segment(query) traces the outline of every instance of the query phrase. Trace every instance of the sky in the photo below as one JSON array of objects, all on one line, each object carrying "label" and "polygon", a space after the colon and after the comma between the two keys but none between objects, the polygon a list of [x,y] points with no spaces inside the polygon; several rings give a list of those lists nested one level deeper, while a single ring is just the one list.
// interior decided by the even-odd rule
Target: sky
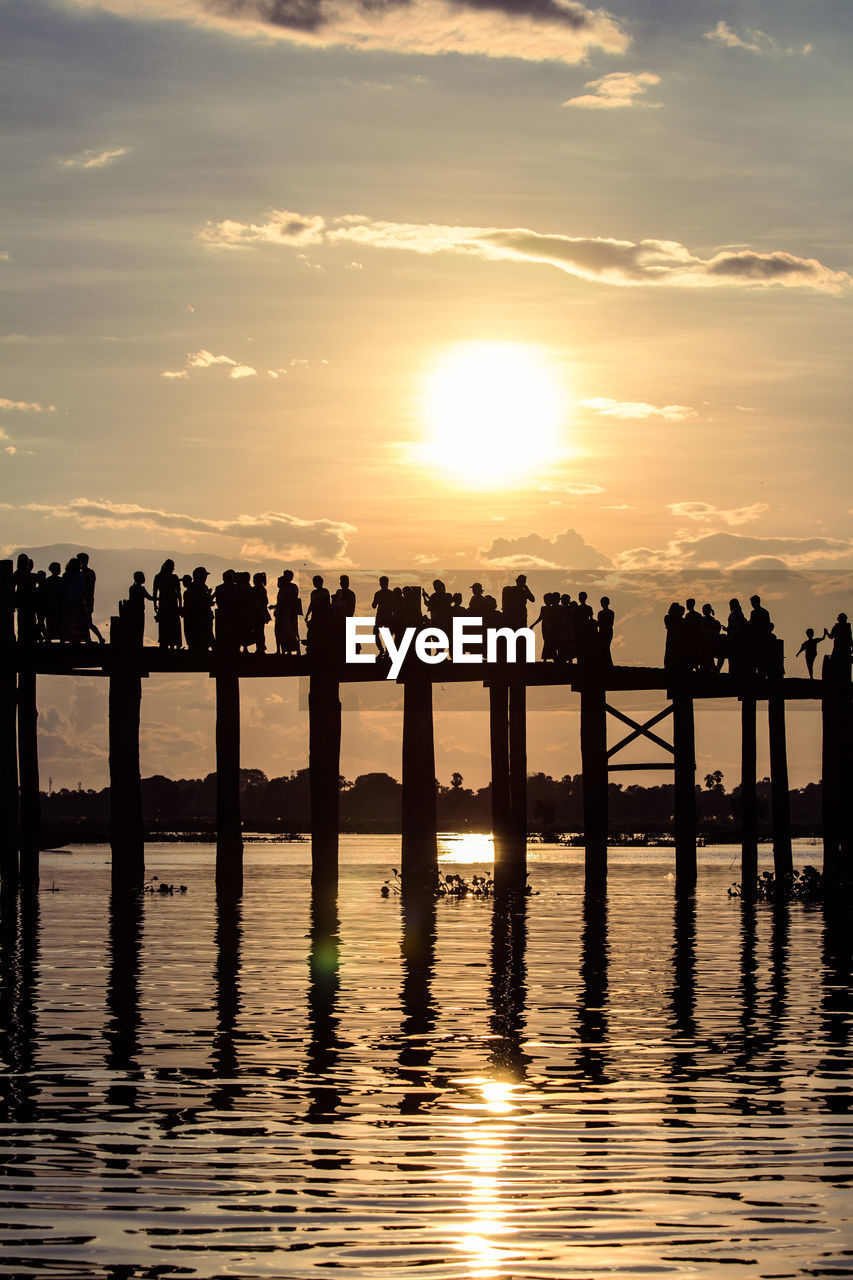
[{"label": "sky", "polygon": [[[849,89],[850,7],[846,0],[624,1],[606,11],[563,0],[422,0],[361,4],[343,0],[3,0],[0,9],[3,187],[0,220],[0,540],[7,551],[67,544],[150,554],[149,575],[172,553],[183,572],[208,557],[310,574],[311,568],[473,574],[505,568],[580,570],[656,573],[706,570],[815,573],[853,569],[849,355],[853,299]],[[164,710],[160,737],[149,724],[148,759],[165,773],[203,765],[209,734],[200,726],[181,760]],[[392,765],[399,733],[374,712],[353,740],[352,761]],[[301,732],[283,721],[248,741],[249,764],[281,771],[272,743],[300,765]],[[485,781],[485,746],[453,731],[473,780]],[[74,774],[45,741],[43,767]],[[68,735],[80,725],[65,694]]]}]

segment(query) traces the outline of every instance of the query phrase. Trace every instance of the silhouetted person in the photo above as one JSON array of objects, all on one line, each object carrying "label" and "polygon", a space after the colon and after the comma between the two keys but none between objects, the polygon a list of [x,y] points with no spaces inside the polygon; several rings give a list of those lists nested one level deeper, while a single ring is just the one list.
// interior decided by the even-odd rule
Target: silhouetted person
[{"label": "silhouetted person", "polygon": [[298,619],[302,612],[302,605],[297,585],[293,581],[293,570],[285,570],[277,581],[278,592],[275,608],[275,634],[277,654],[299,654],[300,644],[298,633]]},{"label": "silhouetted person", "polygon": [[235,575],[237,594],[237,630],[239,646],[243,653],[247,653],[249,645],[255,642],[256,630],[255,599],[252,591],[251,574],[247,571],[238,571]]},{"label": "silhouetted person", "polygon": [[682,621],[681,630],[683,657],[685,668],[690,671],[696,670],[700,664],[702,644],[702,623],[701,616],[696,610],[696,603],[695,598],[688,598],[685,603],[685,609]]},{"label": "silhouetted person", "polygon": [[441,580],[434,580],[433,585],[433,592],[430,596],[423,590],[423,599],[429,613],[432,626],[439,628],[449,635],[452,627],[452,597]]},{"label": "silhouetted person", "polygon": [[17,617],[17,640],[22,644],[33,644],[37,638],[36,597],[36,581],[33,572],[33,562],[25,553],[21,553],[18,557],[13,577],[14,585],[14,605]]},{"label": "silhouetted person", "polygon": [[158,644],[163,649],[181,649],[182,643],[180,614],[181,608],[181,589],[173,560],[167,558],[153,580],[153,600],[158,629]]},{"label": "silhouetted person", "polygon": [[385,655],[387,651],[379,635],[379,629],[383,627],[389,629],[393,635],[394,627],[395,597],[394,593],[389,587],[389,578],[382,575],[379,579],[379,587],[373,598],[371,607],[375,611],[374,638],[380,655]]},{"label": "silhouetted person", "polygon": [[262,653],[266,651],[265,629],[271,618],[267,590],[267,574],[261,571],[254,574],[252,580],[252,596],[253,600],[252,623],[252,639],[255,644],[257,653]]},{"label": "silhouetted person", "polygon": [[482,583],[476,582],[470,587],[472,594],[468,606],[468,615],[472,617],[482,617],[482,613],[484,594],[484,589]]},{"label": "silhouetted person", "polygon": [[308,631],[307,639],[308,651],[312,656],[328,654],[333,623],[331,600],[328,589],[324,585],[324,581],[322,575],[315,575],[312,580],[313,586],[305,618]]},{"label": "silhouetted person", "polygon": [[762,675],[769,675],[772,667],[773,626],[768,610],[763,607],[759,596],[755,595],[749,599],[752,607],[749,619],[749,640],[753,664],[757,672]]},{"label": "silhouetted person", "polygon": [[43,595],[43,588],[47,576],[44,570],[37,570],[34,575],[34,601],[36,624],[36,639],[39,643],[45,640],[45,599]]},{"label": "silhouetted person", "polygon": [[798,650],[796,656],[804,654],[810,681],[814,678],[813,673],[818,646],[829,634],[825,628],[822,637],[816,638],[815,637],[813,628],[806,628],[806,638]]},{"label": "silhouetted person", "polygon": [[672,602],[664,619],[666,634],[664,661],[664,670],[675,673],[682,672],[685,667],[683,652],[682,628],[684,612],[684,607],[676,602]]},{"label": "silhouetted person", "polygon": [[153,602],[153,597],[145,586],[145,573],[137,570],[133,575],[133,582],[128,591],[128,598],[126,615],[129,625],[129,639],[132,644],[141,647],[144,641],[145,605],[146,600]]},{"label": "silhouetted person", "polygon": [[615,616],[614,612],[610,607],[610,601],[608,597],[602,597],[600,601],[601,608],[597,616],[598,633],[600,652],[606,664],[612,666],[611,648],[614,632]]},{"label": "silhouetted person", "polygon": [[831,631],[825,631],[825,636],[832,640],[831,663],[833,677],[849,681],[851,676],[851,657],[853,653],[853,635],[851,635],[851,626],[845,613],[840,613]]},{"label": "silhouetted person", "polygon": [[740,677],[751,673],[750,646],[748,624],[739,601],[734,598],[729,601],[729,613],[727,621],[727,643],[726,648],[730,674]]},{"label": "silhouetted person", "polygon": [[87,604],[89,615],[89,631],[95,634],[99,643],[104,644],[104,638],[96,626],[93,619],[96,584],[96,574],[89,564],[89,555],[85,552],[79,552],[76,557],[79,563],[82,576],[85,586]]},{"label": "silhouetted person", "polygon": [[207,584],[208,573],[204,567],[197,567],[193,572],[190,584],[185,588],[183,600],[184,630],[189,651],[195,653],[205,653],[213,648],[213,594]]},{"label": "silhouetted person", "polygon": [[504,620],[504,625],[517,629],[527,626],[527,602],[533,603],[535,599],[527,584],[526,575],[521,574],[515,579],[515,584],[504,588],[502,592],[501,608]]},{"label": "silhouetted person", "polygon": [[578,661],[587,661],[593,653],[595,648],[596,633],[593,609],[587,602],[588,598],[587,592],[581,591],[578,595],[575,617],[576,648]]},{"label": "silhouetted person", "polygon": [[557,661],[559,654],[559,619],[560,599],[559,592],[544,593],[541,609],[537,617],[531,624],[531,630],[541,623],[542,631],[542,647],[541,658],[542,662],[551,661]]},{"label": "silhouetted person", "polygon": [[62,641],[66,643],[88,643],[90,632],[90,618],[86,587],[78,559],[74,558],[67,563],[63,578],[62,605],[60,631]]},{"label": "silhouetted person", "polygon": [[239,647],[239,615],[240,595],[235,570],[228,569],[223,572],[222,581],[213,591],[216,608],[215,623],[215,641],[218,652],[236,653]]},{"label": "silhouetted person", "polygon": [[558,657],[560,661],[570,662],[576,659],[578,651],[577,640],[577,619],[578,607],[577,602],[573,601],[569,593],[564,593],[559,596],[558,613]]},{"label": "silhouetted person", "polygon": [[699,634],[698,670],[704,673],[713,673],[717,668],[717,661],[722,662],[721,638],[722,625],[716,617],[713,608],[709,602],[702,606],[701,623]]},{"label": "silhouetted person", "polygon": [[61,628],[63,589],[62,570],[59,562],[51,562],[48,568],[48,575],[40,589],[40,594],[44,618],[43,631],[45,641],[49,643],[61,640]]}]

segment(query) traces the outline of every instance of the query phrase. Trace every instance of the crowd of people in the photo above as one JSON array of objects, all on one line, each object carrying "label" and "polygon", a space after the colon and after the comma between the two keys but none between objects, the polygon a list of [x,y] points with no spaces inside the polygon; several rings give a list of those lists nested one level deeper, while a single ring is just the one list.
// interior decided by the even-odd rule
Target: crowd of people
[{"label": "crowd of people", "polygon": [[[356,615],[357,600],[348,575],[340,575],[336,589],[330,591],[320,573],[314,576],[306,610],[291,569],[277,577],[274,601],[270,597],[266,573],[226,570],[217,586],[208,586],[209,573],[203,566],[179,577],[173,560],[166,559],[148,589],[144,572],[136,571],[120,610],[126,644],[143,645],[147,602],[152,604],[160,648],[205,653],[214,650],[266,653],[266,626],[272,621],[276,654],[325,653],[342,644],[345,620]],[[391,586],[388,576],[381,576],[371,602],[375,639],[380,655],[388,654],[381,632],[386,628],[398,646],[407,628],[435,627],[450,635],[455,617],[479,618],[484,628],[542,628],[541,661],[559,663],[595,662],[610,666],[615,616],[608,597],[602,596],[597,614],[583,590],[576,597],[556,591],[544,594],[537,617],[528,624],[528,606],[536,602],[525,574],[501,590],[500,601],[474,581],[466,605],[462,592],[451,593],[441,579],[433,580],[431,592],[417,585]],[[782,673],[781,645],[769,613],[755,594],[747,616],[738,599],[730,599],[725,623],[718,619],[710,602],[698,609],[694,598],[671,604],[664,618],[666,637],[663,668],[675,674],[720,672],[727,662],[730,674],[771,676]],[[22,644],[105,643],[94,619],[96,576],[86,552],[80,552],[63,567],[56,561],[39,571],[24,552],[13,569],[11,561],[0,562],[0,592],[17,618],[17,638]],[[853,653],[853,634],[846,614],[840,613],[833,627],[818,637],[810,627],[796,655],[803,656],[811,679],[819,645],[829,639],[833,666],[849,670]]]}]

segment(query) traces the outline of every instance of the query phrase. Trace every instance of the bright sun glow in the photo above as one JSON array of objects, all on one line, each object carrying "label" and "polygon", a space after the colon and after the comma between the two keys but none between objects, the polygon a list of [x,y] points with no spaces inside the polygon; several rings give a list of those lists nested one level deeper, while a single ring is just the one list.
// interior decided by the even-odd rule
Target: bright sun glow
[{"label": "bright sun glow", "polygon": [[559,428],[562,416],[563,399],[556,375],[542,355],[520,344],[483,342],[460,345],[444,356],[427,376],[424,394],[424,414],[430,433],[418,453],[421,460],[451,473],[471,486],[497,486],[533,472],[555,461],[560,451]]}]

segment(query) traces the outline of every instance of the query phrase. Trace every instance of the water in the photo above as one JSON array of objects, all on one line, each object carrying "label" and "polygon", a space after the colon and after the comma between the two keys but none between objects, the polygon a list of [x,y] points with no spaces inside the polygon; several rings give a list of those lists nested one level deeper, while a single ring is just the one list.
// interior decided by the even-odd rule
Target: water
[{"label": "water", "polygon": [[[532,846],[530,879],[539,893],[521,905],[442,900],[401,923],[401,902],[378,891],[399,856],[395,837],[344,838],[338,921],[311,917],[307,845],[248,845],[244,900],[217,913],[210,846],[151,846],[148,872],[189,887],[187,895],[149,896],[110,915],[108,854],[102,847],[43,857],[40,903],[2,919],[0,1274],[73,1277],[374,1276],[546,1278],[638,1275],[772,1277],[853,1275],[850,917],[809,906],[748,906],[726,894],[737,873],[736,850],[702,850],[696,907],[675,902],[671,849],[613,851],[607,910],[584,909],[580,851]],[[470,874],[489,850],[476,840],[444,842],[444,866]],[[818,861],[817,849],[802,847],[796,862]]]}]

